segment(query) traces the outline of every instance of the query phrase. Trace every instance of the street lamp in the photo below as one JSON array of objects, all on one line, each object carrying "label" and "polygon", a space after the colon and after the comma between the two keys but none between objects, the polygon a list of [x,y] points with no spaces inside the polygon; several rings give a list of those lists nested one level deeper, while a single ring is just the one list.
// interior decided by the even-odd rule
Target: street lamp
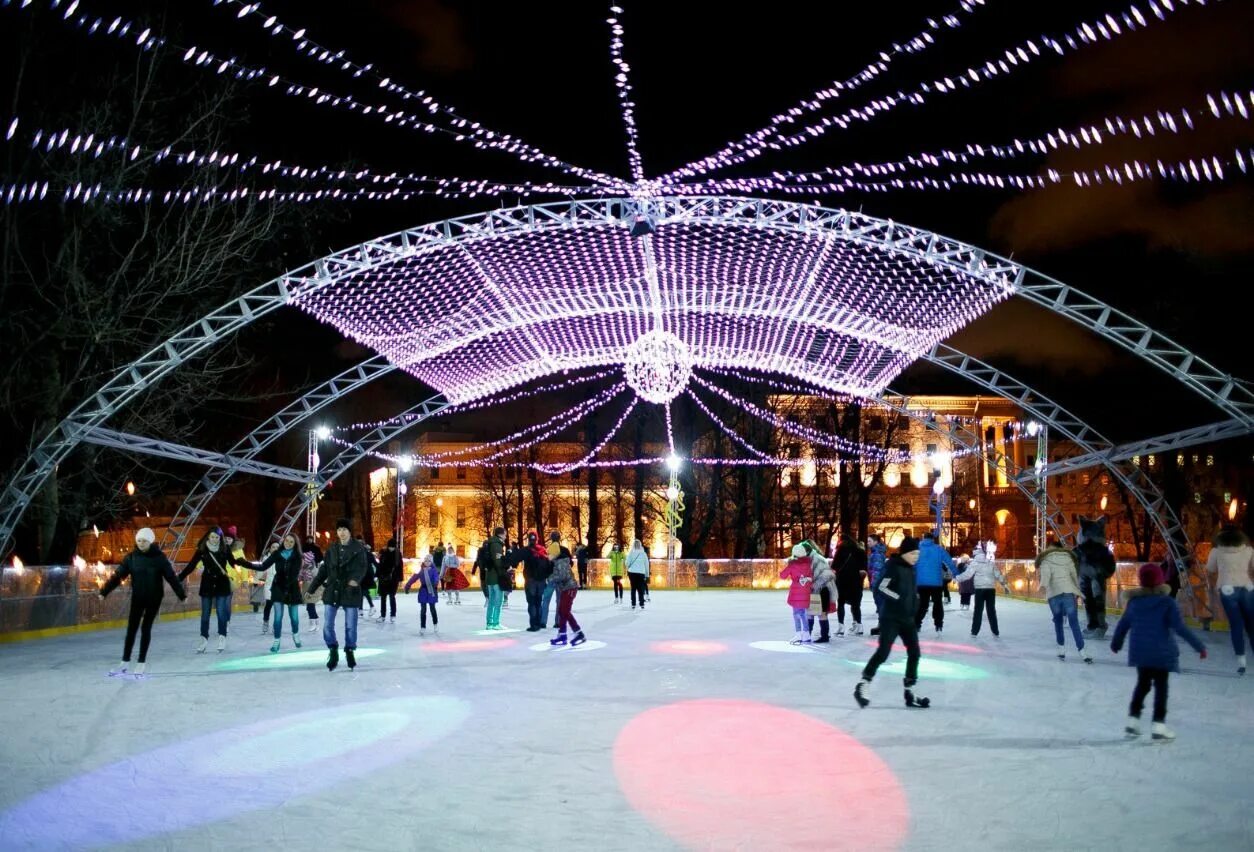
[{"label": "street lamp", "polygon": [[314,430],[314,434],[318,440],[326,440],[331,437],[332,431],[330,427],[324,424],[317,426]]},{"label": "street lamp", "polygon": [[677,474],[680,469],[682,464],[682,459],[673,452],[667,456],[665,461],[669,471],[673,474]]},{"label": "street lamp", "polygon": [[682,464],[682,459],[672,451],[665,459],[669,474],[669,482],[665,493],[667,497],[666,518],[669,533],[667,553],[668,569],[668,583],[673,588],[676,582],[677,532],[683,511],[682,492],[679,486],[678,474]]},{"label": "street lamp", "polygon": [[933,497],[931,501],[931,506],[935,515],[935,525],[934,527],[935,537],[938,544],[942,542],[943,520],[943,515],[946,503],[945,493],[946,489],[945,484],[939,476],[932,487]]}]

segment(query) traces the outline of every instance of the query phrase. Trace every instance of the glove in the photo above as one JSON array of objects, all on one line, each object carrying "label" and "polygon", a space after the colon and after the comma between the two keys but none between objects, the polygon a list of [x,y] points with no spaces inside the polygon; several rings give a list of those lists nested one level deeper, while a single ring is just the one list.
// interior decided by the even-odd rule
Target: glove
[{"label": "glove", "polygon": [[1208,657],[1208,653],[1207,649],[1203,648],[1199,653],[1200,659],[1205,661]]}]

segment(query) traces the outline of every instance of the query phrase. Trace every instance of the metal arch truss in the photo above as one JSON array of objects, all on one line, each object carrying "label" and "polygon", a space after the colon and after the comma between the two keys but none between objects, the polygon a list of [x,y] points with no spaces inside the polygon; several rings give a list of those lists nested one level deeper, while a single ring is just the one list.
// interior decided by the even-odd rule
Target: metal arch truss
[{"label": "metal arch truss", "polygon": [[[7,552],[16,523],[59,463],[97,427],[166,375],[264,315],[345,279],[362,275],[407,258],[514,233],[543,232],[555,235],[593,227],[630,228],[643,211],[659,223],[738,225],[742,228],[818,236],[825,247],[837,240],[872,248],[882,255],[921,263],[1004,287],[1099,334],[1180,380],[1231,416],[1247,433],[1254,430],[1254,393],[1250,385],[1224,373],[1171,340],[1096,299],[1009,260],[931,232],[856,213],[783,201],[712,196],[651,199],[607,198],[524,206],[451,219],[364,242],[288,272],[205,315],[123,368],[44,437],[9,480],[0,499],[0,551]],[[973,367],[980,383],[1025,404],[1042,397],[988,367],[938,344],[927,357],[951,367],[961,364]],[[1088,455],[1110,453],[1114,446],[1053,403],[1024,405],[1045,423],[1051,410],[1063,417],[1072,433],[1086,440],[1077,443]],[[1130,473],[1119,478],[1140,495]],[[1170,543],[1175,529],[1167,529],[1164,536]]]},{"label": "metal arch truss", "polygon": [[[1250,434],[1250,429],[1243,424],[1235,421],[1222,422],[1180,431],[1138,441],[1121,444],[1101,453],[1085,453],[1047,464],[1041,475],[1047,477],[1089,468],[1111,462],[1125,461],[1140,456],[1166,452],[1219,441]],[[1024,473],[1028,478],[1036,474]]]},{"label": "metal arch truss", "polygon": [[[341,373],[292,402],[242,439],[227,454],[243,463],[250,463],[266,449],[304,421],[361,387],[395,370],[395,366],[380,356],[376,356]],[[241,464],[210,470],[192,488],[172,518],[162,541],[162,549],[168,553],[176,553],[208,504],[236,472],[248,472]],[[306,471],[299,481],[306,481],[309,475]]]},{"label": "metal arch truss", "polygon": [[81,437],[84,443],[116,449],[126,452],[153,456],[205,466],[221,470],[237,471],[290,481],[303,482],[309,478],[308,472],[293,468],[265,463],[251,459],[201,449],[94,426]]},{"label": "metal arch truss", "polygon": [[[1056,430],[1087,454],[1100,456],[1114,448],[1114,444],[1060,405],[1037,391],[994,367],[944,344],[937,344],[925,358],[929,361],[945,368],[1013,402],[1052,430]],[[1128,489],[1149,514],[1169,551],[1174,557],[1181,558],[1189,553],[1189,540],[1180,520],[1157,486],[1140,468],[1107,460],[1102,462],[1114,478]]]},{"label": "metal arch truss", "polygon": [[294,496],[276,523],[269,540],[280,540],[292,530],[301,516],[333,481],[363,458],[375,452],[397,438],[410,428],[438,414],[453,403],[442,395],[437,395],[401,413],[390,423],[376,427],[361,437],[351,447],[346,447],[312,477],[306,474],[306,486]]}]

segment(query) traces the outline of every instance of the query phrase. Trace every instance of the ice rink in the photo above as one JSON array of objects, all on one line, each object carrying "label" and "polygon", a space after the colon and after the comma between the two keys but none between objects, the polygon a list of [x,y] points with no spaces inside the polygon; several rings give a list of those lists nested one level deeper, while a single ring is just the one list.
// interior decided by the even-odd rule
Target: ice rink
[{"label": "ice rink", "polygon": [[[784,592],[655,592],[647,611],[635,612],[603,590],[580,592],[574,609],[592,642],[578,650],[546,648],[552,630],[483,635],[482,596],[472,589],[459,607],[440,604],[441,635],[419,638],[416,595],[403,596],[396,626],[362,621],[358,670],[327,673],[321,635],[302,632],[304,653],[295,650],[287,633],[277,656],[252,613],[235,613],[227,652],[195,655],[196,619],[158,622],[145,680],[109,678],[106,671],[121,657],[121,629],[1,646],[0,848],[459,850],[849,849],[853,850],[1254,849],[1254,677],[1238,678],[1227,634],[1205,634],[1210,660],[1182,648],[1183,674],[1172,676],[1169,722],[1178,734],[1176,742],[1125,741],[1122,730],[1135,673],[1103,643],[1086,666],[1070,646],[1066,662],[1056,660],[1052,626],[1044,605],[1000,599],[1001,638],[969,636],[970,617],[953,602],[942,643],[927,624],[919,693],[932,698],[932,709],[907,709],[901,701],[900,652],[880,673],[865,711],[850,697],[873,637],[834,639],[830,646],[790,647],[791,619]],[[524,596],[518,591],[502,618],[507,627],[526,627]]]}]

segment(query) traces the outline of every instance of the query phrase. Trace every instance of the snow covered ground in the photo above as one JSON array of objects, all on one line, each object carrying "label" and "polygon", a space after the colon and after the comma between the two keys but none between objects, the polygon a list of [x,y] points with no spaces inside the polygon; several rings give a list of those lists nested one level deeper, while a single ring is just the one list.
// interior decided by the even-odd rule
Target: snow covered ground
[{"label": "snow covered ground", "polygon": [[[1049,614],[1041,604],[1000,600],[1002,639],[969,637],[969,614],[950,609],[942,645],[927,646],[919,692],[932,698],[931,710],[904,708],[896,656],[874,682],[871,707],[860,711],[850,697],[872,637],[838,639],[808,651],[786,645],[792,626],[783,592],[656,592],[647,612],[634,612],[601,590],[580,593],[575,610],[593,643],[581,650],[534,650],[553,632],[482,635],[481,595],[463,592],[461,607],[440,606],[441,636],[418,637],[416,596],[403,597],[396,626],[362,622],[360,668],[327,673],[319,635],[302,632],[303,656],[285,635],[282,653],[272,657],[255,615],[236,613],[228,651],[195,655],[196,620],[158,622],[145,681],[108,678],[107,669],[120,658],[122,630],[0,646],[0,848],[267,849],[854,849],[965,850],[1253,848],[1254,676],[1238,679],[1226,634],[1203,634],[1212,656],[1205,662],[1185,648],[1183,675],[1173,676],[1169,720],[1180,738],[1167,745],[1125,741],[1122,729],[1134,673],[1103,644],[1088,667],[1070,647],[1067,662],[1056,661]],[[525,628],[524,598],[516,593],[503,623]]]}]

